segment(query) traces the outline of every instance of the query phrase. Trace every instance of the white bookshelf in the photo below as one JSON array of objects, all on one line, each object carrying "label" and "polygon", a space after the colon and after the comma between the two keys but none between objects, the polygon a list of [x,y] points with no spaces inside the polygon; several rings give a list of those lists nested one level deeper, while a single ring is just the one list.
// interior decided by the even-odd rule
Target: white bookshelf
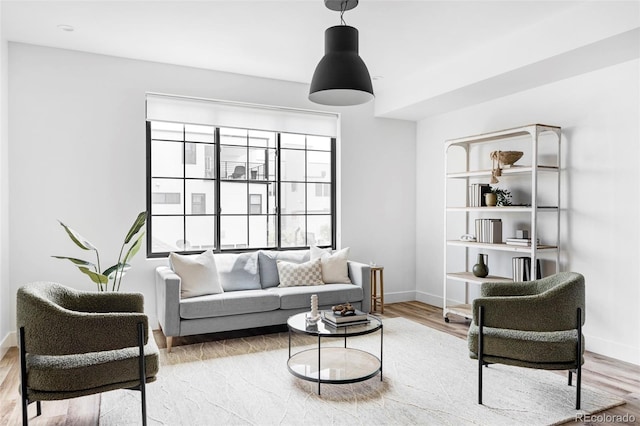
[{"label": "white bookshelf", "polygon": [[[504,269],[498,274],[480,278],[473,275],[471,268],[476,259],[471,258],[471,253],[483,252],[511,253],[531,257],[531,276],[535,277],[538,272],[537,260],[543,255],[555,261],[555,271],[559,272],[560,240],[560,150],[561,127],[536,124],[478,135],[452,139],[445,142],[445,198],[444,221],[445,228],[444,253],[443,314],[445,321],[449,323],[449,313],[469,319],[472,318],[471,299],[469,295],[469,286],[490,282],[513,282],[511,271]],[[522,149],[529,163],[517,164],[502,169],[499,187],[509,187],[509,180],[517,177],[526,181],[526,190],[530,195],[530,200],[524,205],[489,207],[469,206],[468,186],[472,183],[489,183],[492,173],[483,162],[488,150],[510,150],[511,141],[518,141],[514,146],[526,146]],[[510,245],[503,242],[491,244],[451,239],[450,234],[474,234],[473,221],[486,213],[502,218],[510,216],[525,217],[532,241],[538,241],[540,234],[540,215],[547,215],[545,223],[554,222],[555,241],[546,241],[542,244],[530,246]],[[450,205],[448,184],[453,181],[464,181],[466,202],[461,205]],[[453,148],[464,151],[464,170],[449,170],[450,165],[449,156]],[[449,303],[450,286],[464,286],[464,303]],[[541,136],[551,134],[555,146],[551,149],[553,156],[546,150],[544,156],[540,155],[539,144]],[[451,215],[464,215],[464,229],[452,229]],[[558,196],[551,200],[540,201],[540,190],[553,189]],[[539,176],[551,174],[551,179],[545,179],[544,185],[557,185],[556,188],[540,188]],[[464,265],[460,270],[448,270],[450,263]],[[473,168],[472,163],[484,166]],[[461,247],[464,255],[459,255]],[[503,240],[506,233],[503,228]]]}]

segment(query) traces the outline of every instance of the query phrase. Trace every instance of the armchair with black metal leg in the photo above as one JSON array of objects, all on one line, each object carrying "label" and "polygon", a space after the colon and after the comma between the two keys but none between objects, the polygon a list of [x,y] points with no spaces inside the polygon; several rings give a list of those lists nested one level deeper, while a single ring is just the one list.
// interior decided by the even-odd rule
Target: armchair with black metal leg
[{"label": "armchair with black metal leg", "polygon": [[481,290],[482,296],[473,301],[473,321],[468,332],[468,346],[471,358],[478,360],[478,403],[482,404],[483,367],[495,363],[538,369],[557,370],[568,370],[568,384],[572,386],[572,374],[576,371],[576,409],[580,409],[581,399],[581,371],[584,360],[584,338],[582,334],[582,327],[585,321],[585,294],[584,277],[579,273],[567,272],[530,282],[518,283],[484,283]]},{"label": "armchair with black metal leg", "polygon": [[147,317],[143,312],[143,295],[135,293],[117,293],[81,292],[56,283],[41,282],[24,285],[17,292],[17,322],[19,334],[21,373],[21,391],[23,424],[28,425],[27,407],[32,402],[36,402],[37,416],[42,412],[41,401],[68,399],[118,389],[135,389],[141,392],[142,425],[146,425],[146,383],[155,381],[159,366],[158,350],[150,330]]}]

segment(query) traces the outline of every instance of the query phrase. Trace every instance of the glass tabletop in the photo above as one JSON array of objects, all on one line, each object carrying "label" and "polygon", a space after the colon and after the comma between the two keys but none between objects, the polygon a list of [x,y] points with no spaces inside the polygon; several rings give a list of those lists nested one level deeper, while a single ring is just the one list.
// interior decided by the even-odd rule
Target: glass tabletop
[{"label": "glass tabletop", "polygon": [[350,325],[346,325],[337,327],[329,324],[321,319],[315,324],[307,324],[306,318],[307,312],[294,315],[288,319],[287,324],[291,330],[311,335],[333,336],[338,337],[347,336],[345,337],[367,334],[374,332],[382,327],[382,321],[376,317],[367,314],[368,323],[362,323]]}]

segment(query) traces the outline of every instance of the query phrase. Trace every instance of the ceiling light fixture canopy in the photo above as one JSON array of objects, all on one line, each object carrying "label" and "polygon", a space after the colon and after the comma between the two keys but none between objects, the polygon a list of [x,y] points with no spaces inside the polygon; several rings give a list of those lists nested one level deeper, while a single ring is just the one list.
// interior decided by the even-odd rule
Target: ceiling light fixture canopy
[{"label": "ceiling light fixture canopy", "polygon": [[358,30],[345,24],[343,17],[344,11],[356,8],[358,0],[324,0],[327,8],[340,11],[342,24],[328,28],[325,32],[325,54],[317,66],[312,79],[310,88],[309,99],[313,102],[326,105],[341,106],[346,106],[362,104],[371,101],[374,97],[373,89],[370,74],[364,62],[358,54]]}]

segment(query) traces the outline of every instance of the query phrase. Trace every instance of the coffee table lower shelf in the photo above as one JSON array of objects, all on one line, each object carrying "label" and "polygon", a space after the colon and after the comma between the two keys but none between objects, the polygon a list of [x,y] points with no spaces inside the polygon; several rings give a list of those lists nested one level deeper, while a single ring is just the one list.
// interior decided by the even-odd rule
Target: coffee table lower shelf
[{"label": "coffee table lower shelf", "polygon": [[298,378],[318,383],[337,384],[355,383],[369,379],[382,372],[382,362],[377,356],[359,349],[339,347],[323,347],[319,349],[315,348],[299,352],[291,356],[287,363],[289,371]]}]

